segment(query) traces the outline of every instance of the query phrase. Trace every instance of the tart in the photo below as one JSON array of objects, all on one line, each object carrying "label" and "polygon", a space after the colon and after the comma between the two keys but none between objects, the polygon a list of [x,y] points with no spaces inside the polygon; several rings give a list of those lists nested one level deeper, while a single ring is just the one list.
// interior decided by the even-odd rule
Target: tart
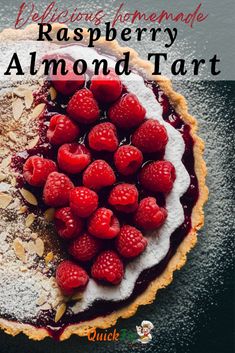
[{"label": "tart", "polygon": [[[189,115],[185,99],[173,90],[170,80],[161,76],[151,76],[152,65],[138,57],[137,53],[129,48],[132,71],[130,75],[117,76],[113,69],[116,61],[127,49],[119,46],[117,42],[97,41],[95,49],[86,47],[86,41],[63,46],[55,40],[49,44],[36,44],[37,32],[36,26],[29,26],[23,30],[4,30],[0,35],[1,45],[6,51],[15,46],[26,51],[35,45],[42,59],[46,55],[64,58],[68,66],[79,58],[85,59],[89,67],[95,58],[106,58],[111,72],[105,79],[102,75],[93,76],[91,72],[74,80],[69,76],[64,80],[53,74],[48,77],[40,76],[40,69],[35,79],[30,78],[24,82],[6,82],[1,94],[1,137],[0,212],[1,216],[0,265],[1,290],[0,311],[0,327],[12,336],[22,332],[32,339],[40,340],[48,336],[61,340],[69,338],[71,334],[86,335],[90,328],[107,328],[115,324],[118,318],[127,318],[134,315],[139,306],[152,303],[159,289],[167,286],[172,280],[174,271],[184,265],[187,253],[196,243],[198,231],[204,223],[203,206],[208,196],[208,190],[205,184],[206,166],[203,158],[204,142],[196,135],[197,127],[196,119]],[[53,28],[55,32],[60,26],[55,24]]]}]

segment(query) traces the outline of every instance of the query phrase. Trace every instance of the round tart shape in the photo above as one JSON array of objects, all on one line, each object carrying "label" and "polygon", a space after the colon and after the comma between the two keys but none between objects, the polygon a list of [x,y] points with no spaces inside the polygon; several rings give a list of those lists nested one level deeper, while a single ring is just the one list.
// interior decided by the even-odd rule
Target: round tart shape
[{"label": "round tart shape", "polygon": [[[166,286],[171,282],[174,270],[181,268],[186,260],[186,254],[196,243],[198,230],[204,223],[203,206],[208,196],[208,190],[205,184],[206,168],[202,155],[204,148],[203,141],[196,135],[197,121],[189,115],[184,97],[173,91],[170,80],[161,76],[151,77],[152,65],[140,59],[135,51],[130,49],[132,75],[120,77],[123,89],[120,97],[120,84],[117,96],[111,95],[104,104],[96,101],[102,96],[97,91],[97,83],[94,82],[94,94],[88,93],[89,103],[94,109],[85,124],[81,123],[85,118],[71,102],[71,91],[66,89],[64,96],[52,83],[40,78],[27,86],[20,84],[10,88],[11,94],[6,93],[0,98],[2,102],[3,132],[1,143],[1,181],[0,210],[2,222],[0,251],[2,255],[0,267],[2,292],[0,310],[0,326],[8,333],[14,335],[22,331],[31,338],[39,340],[49,336],[62,340],[67,339],[72,334],[85,335],[91,327],[107,328],[115,324],[118,318],[132,316],[140,305],[151,303],[155,298],[157,290]],[[56,204],[48,203],[48,189],[42,196],[42,189],[29,186],[22,177],[24,163],[31,156],[39,156],[56,161],[58,143],[62,135],[62,143],[83,143],[90,152],[86,152],[86,160],[81,169],[90,168],[94,162],[105,159],[114,171],[110,184],[98,186],[89,180],[89,172],[82,180],[70,174],[66,175],[66,188],[90,186],[92,195],[98,194],[98,199],[90,212],[80,213],[81,218],[71,232],[62,233],[74,237],[84,226],[84,220],[99,207],[110,209],[116,214],[121,227],[130,222],[128,213],[134,214],[132,226],[141,225],[149,230],[140,229],[147,241],[142,241],[142,253],[133,259],[123,259],[129,253],[121,247],[122,241],[113,242],[109,238],[111,250],[106,250],[107,240],[99,239],[100,244],[92,242],[92,251],[98,264],[105,256],[112,257],[120,270],[112,285],[97,280],[104,278],[97,264],[85,265],[81,264],[84,287],[70,295],[65,295],[55,280],[56,267],[64,260],[71,257],[66,250],[65,240],[58,237],[53,220]],[[74,60],[83,57],[90,68],[93,58],[106,58],[111,69],[126,49],[119,46],[117,42],[105,42],[102,38],[94,48],[73,44],[64,47],[54,41],[45,52]],[[117,156],[114,164],[111,155],[124,144],[130,145],[132,136],[136,150],[141,150],[136,168],[124,175]],[[123,204],[116,206],[115,196],[108,196],[114,182],[130,185],[137,184],[137,199],[124,208]],[[72,125],[72,141],[67,141],[63,135],[57,134],[57,140],[53,144],[54,129],[48,137],[49,122],[57,114],[68,115]],[[37,27],[30,26],[23,30],[5,30],[0,35],[1,43],[16,43],[21,41],[25,45],[37,37]],[[115,120],[119,103],[128,95],[129,102],[135,95],[141,107],[134,124],[130,111],[124,110],[129,124],[127,128]],[[146,183],[146,175],[159,173],[159,160],[172,165],[171,178],[172,185],[156,190],[155,180]],[[154,196],[159,204],[160,221],[155,223],[155,230],[141,218],[141,209],[137,211],[139,201],[148,198],[152,208],[156,208]],[[152,136],[149,154],[144,139],[145,129],[141,124],[151,124],[157,121],[161,126],[156,132],[164,135],[164,148],[154,146]],[[105,146],[101,143],[89,145],[92,140],[91,130],[101,124],[114,124],[114,128],[107,125],[111,132],[111,140]],[[75,93],[83,97],[92,86],[89,77],[80,81]],[[63,212],[56,210],[57,223],[66,218]],[[73,260],[80,250],[71,244]],[[66,194],[60,207],[68,207]],[[112,255],[116,245],[122,255]],[[88,285],[84,267],[90,277]],[[61,170],[53,171],[56,179]],[[121,228],[122,237],[129,233]],[[67,165],[63,165],[63,171],[70,170]],[[115,229],[109,234],[116,237]],[[131,233],[141,235],[131,228]],[[54,25],[55,32],[61,26]]]}]

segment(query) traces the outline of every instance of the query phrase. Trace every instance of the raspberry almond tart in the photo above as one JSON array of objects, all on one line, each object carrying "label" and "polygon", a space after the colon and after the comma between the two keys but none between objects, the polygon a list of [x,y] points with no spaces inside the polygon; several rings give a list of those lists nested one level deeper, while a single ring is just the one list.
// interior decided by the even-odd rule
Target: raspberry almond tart
[{"label": "raspberry almond tart", "polygon": [[[187,252],[195,245],[198,231],[204,223],[203,206],[209,193],[205,185],[206,167],[202,156],[204,147],[203,141],[196,135],[197,121],[189,115],[184,97],[173,91],[170,80],[161,76],[151,76],[152,64],[140,59],[135,51],[130,49],[132,71],[130,75],[116,75],[114,69],[116,60],[120,59],[127,48],[122,48],[115,42],[98,41],[95,48],[87,48],[86,42],[77,44],[72,42],[64,46],[57,42],[40,44],[36,42],[37,29],[34,25],[22,30],[4,30],[0,35],[1,45],[5,53],[13,48],[25,51],[36,47],[41,59],[47,55],[66,60],[68,72],[63,78],[59,73],[43,77],[38,74],[21,82],[9,79],[1,91],[1,139],[0,210],[1,218],[0,257],[0,326],[8,333],[14,335],[23,332],[32,339],[40,340],[48,336],[61,340],[67,339],[71,334],[84,335],[92,327],[107,328],[115,324],[118,318],[126,318],[134,315],[138,306],[152,303],[159,288],[166,287],[172,280],[174,270],[179,269],[185,264]],[[93,75],[91,63],[96,58],[108,60],[109,75]],[[85,59],[89,67],[86,75],[76,76],[72,71],[73,62],[79,58]],[[60,25],[54,25],[55,31]]]}]

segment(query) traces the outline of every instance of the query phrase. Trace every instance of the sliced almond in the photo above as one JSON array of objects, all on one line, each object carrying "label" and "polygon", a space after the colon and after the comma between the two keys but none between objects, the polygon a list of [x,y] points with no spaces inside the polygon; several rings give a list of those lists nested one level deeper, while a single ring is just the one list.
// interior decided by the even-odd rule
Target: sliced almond
[{"label": "sliced almond", "polygon": [[65,303],[61,303],[58,307],[56,311],[55,320],[55,322],[58,322],[62,317],[64,315],[66,311],[67,307]]},{"label": "sliced almond", "polygon": [[35,242],[35,249],[38,256],[42,257],[42,256],[44,252],[44,242],[41,240],[43,239],[37,238]]},{"label": "sliced almond", "polygon": [[37,206],[38,203],[36,197],[29,191],[23,188],[19,190],[21,191],[20,192],[23,197],[28,203],[32,205]]},{"label": "sliced almond", "polygon": [[41,103],[37,105],[33,110],[32,115],[31,113],[31,118],[36,118],[41,115],[41,114],[44,110],[46,105],[44,104],[46,103]]},{"label": "sliced almond", "polygon": [[21,98],[24,98],[25,96],[25,87],[17,87],[17,88],[13,90],[13,94]]},{"label": "sliced almond", "polygon": [[12,131],[11,130],[8,134],[9,139],[13,142],[17,142],[17,138],[16,134]]},{"label": "sliced almond", "polygon": [[0,166],[1,170],[3,170],[8,167],[11,161],[11,156],[7,156],[9,157],[4,158],[2,161]]},{"label": "sliced almond", "polygon": [[24,214],[27,210],[28,209],[26,205],[22,205],[24,206],[20,206],[18,213],[20,214]]},{"label": "sliced almond", "polygon": [[33,241],[29,241],[27,245],[27,249],[30,254],[35,254],[36,253],[36,249],[35,242]]},{"label": "sliced almond", "polygon": [[31,213],[26,217],[25,224],[26,227],[30,227],[33,223],[36,217],[35,214]]},{"label": "sliced almond", "polygon": [[3,173],[0,173],[0,182],[5,180],[7,176]]},{"label": "sliced almond", "polygon": [[1,192],[0,193],[0,208],[3,209],[7,208],[7,206],[11,203],[12,199],[13,199],[11,195]]},{"label": "sliced almond", "polygon": [[39,141],[39,136],[37,136],[39,135],[35,136],[32,140],[28,142],[27,148],[31,149],[35,147]]},{"label": "sliced almond", "polygon": [[43,304],[40,308],[42,310],[51,310],[52,308],[50,304],[48,303]]},{"label": "sliced almond", "polygon": [[26,262],[26,258],[25,249],[22,243],[19,238],[16,238],[13,243],[13,247],[16,255],[18,259],[24,262],[24,263]]},{"label": "sliced almond", "polygon": [[34,97],[33,99],[33,94],[31,90],[27,90],[26,92],[25,90],[25,103],[26,109],[30,109],[33,103]]},{"label": "sliced almond", "polygon": [[49,252],[45,257],[45,262],[47,265],[53,260],[54,256],[53,252]]},{"label": "sliced almond", "polygon": [[50,208],[48,209],[44,212],[44,216],[45,220],[49,222],[53,221],[55,212],[55,209],[54,208]]},{"label": "sliced almond", "polygon": [[52,101],[56,99],[57,95],[57,93],[54,87],[50,87],[49,91],[50,97]]},{"label": "sliced almond", "polygon": [[19,119],[21,116],[23,112],[24,106],[22,100],[19,98],[17,98],[12,104],[12,108],[13,116],[15,120],[19,120]]},{"label": "sliced almond", "polygon": [[42,295],[37,299],[36,304],[40,306],[44,304],[45,304],[47,299],[45,295]]}]

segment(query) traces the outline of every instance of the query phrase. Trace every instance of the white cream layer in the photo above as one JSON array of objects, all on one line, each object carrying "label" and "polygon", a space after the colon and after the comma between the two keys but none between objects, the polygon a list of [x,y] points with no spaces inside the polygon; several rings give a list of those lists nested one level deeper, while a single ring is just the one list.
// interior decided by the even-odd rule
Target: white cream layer
[{"label": "white cream layer", "polygon": [[[167,144],[164,158],[169,161],[174,165],[176,172],[176,179],[172,190],[166,198],[166,208],[168,212],[168,216],[164,225],[157,231],[148,234],[149,243],[144,253],[126,266],[124,279],[119,285],[111,287],[104,286],[96,283],[91,278],[82,298],[73,308],[73,312],[77,313],[89,307],[94,301],[99,299],[117,301],[127,299],[132,293],[136,280],[141,272],[158,264],[166,255],[170,246],[170,235],[184,222],[184,214],[182,206],[180,202],[180,198],[185,192],[189,186],[190,182],[190,178],[181,160],[185,149],[185,145],[181,134],[162,119],[162,108],[151,89],[144,84],[144,79],[138,74],[131,73],[129,76],[119,76],[129,92],[134,93],[146,110],[146,117],[158,120],[162,124],[166,127],[169,139]],[[100,55],[95,49],[75,45],[55,50],[58,55],[70,55],[74,60],[81,59],[86,60],[89,70],[93,70],[92,61],[95,59],[100,59],[105,58],[108,62],[109,67],[115,67],[115,61],[107,56]]]}]

